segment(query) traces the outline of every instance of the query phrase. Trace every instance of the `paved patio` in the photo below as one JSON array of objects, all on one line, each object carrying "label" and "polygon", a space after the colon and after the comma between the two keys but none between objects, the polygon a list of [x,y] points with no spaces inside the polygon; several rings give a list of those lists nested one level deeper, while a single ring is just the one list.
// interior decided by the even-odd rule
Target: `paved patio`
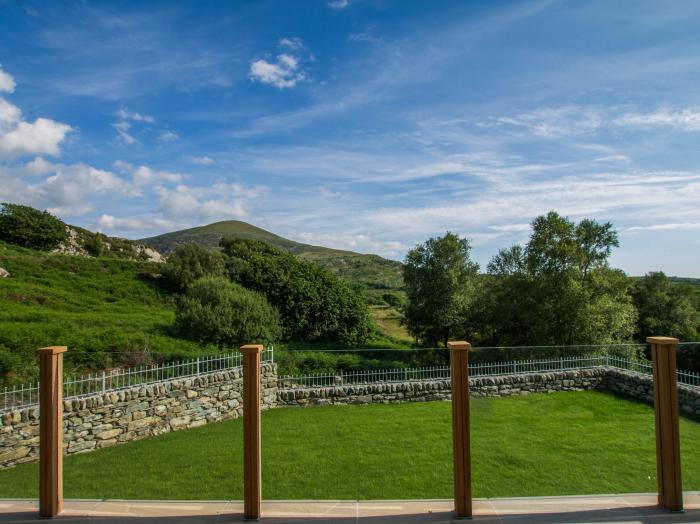
[{"label": "paved patio", "polygon": [[[503,524],[605,523],[700,523],[700,492],[691,492],[684,495],[686,512],[673,514],[656,507],[656,495],[646,494],[496,499],[480,499],[474,501],[474,521],[486,524]],[[331,523],[425,523],[458,522],[452,518],[452,500],[412,500],[408,501],[274,501],[263,503],[263,521],[277,524],[310,522],[314,524]],[[129,522],[168,522],[187,523],[242,522],[242,501],[131,501],[109,500],[67,500],[63,514],[57,519],[61,522],[93,522],[106,523]],[[0,522],[37,522],[37,502],[32,500],[0,500]]]}]

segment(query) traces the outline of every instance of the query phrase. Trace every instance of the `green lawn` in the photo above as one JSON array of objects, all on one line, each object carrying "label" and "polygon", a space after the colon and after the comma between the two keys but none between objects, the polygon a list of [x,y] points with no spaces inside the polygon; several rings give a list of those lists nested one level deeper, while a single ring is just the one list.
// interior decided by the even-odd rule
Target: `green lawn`
[{"label": "green lawn", "polygon": [[[522,496],[656,491],[653,410],[644,404],[594,392],[579,392],[496,399],[473,399],[472,404],[472,436],[474,491],[476,497]],[[263,413],[263,496],[272,499],[353,499],[450,498],[452,491],[450,403],[444,402],[392,405],[336,406],[301,409],[278,409]],[[66,497],[158,499],[240,499],[242,495],[241,420],[235,420],[165,435],[88,454],[65,458],[64,492]],[[700,490],[700,422],[681,420],[684,490]],[[0,472],[1,497],[37,497],[38,465],[32,464]]]}]

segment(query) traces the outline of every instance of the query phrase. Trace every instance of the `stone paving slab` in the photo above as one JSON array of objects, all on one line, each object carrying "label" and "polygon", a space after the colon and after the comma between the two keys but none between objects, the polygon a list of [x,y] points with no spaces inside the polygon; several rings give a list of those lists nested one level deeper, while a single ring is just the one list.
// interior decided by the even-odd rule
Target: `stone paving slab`
[{"label": "stone paving slab", "polygon": [[[700,523],[700,492],[685,492],[685,513],[670,513],[656,506],[656,495],[647,494],[489,499],[475,499],[474,504],[474,522],[482,524],[549,524],[606,523],[651,524]],[[270,501],[263,504],[263,522],[278,524],[290,523],[339,524],[363,523],[380,524],[465,522],[453,519],[452,500],[384,500],[380,501]],[[122,500],[66,500],[64,512],[55,520],[61,523],[145,523],[168,522],[194,524],[201,523],[242,522],[243,505],[241,501],[144,501]],[[38,522],[38,504],[36,500],[0,500],[0,523]]]}]

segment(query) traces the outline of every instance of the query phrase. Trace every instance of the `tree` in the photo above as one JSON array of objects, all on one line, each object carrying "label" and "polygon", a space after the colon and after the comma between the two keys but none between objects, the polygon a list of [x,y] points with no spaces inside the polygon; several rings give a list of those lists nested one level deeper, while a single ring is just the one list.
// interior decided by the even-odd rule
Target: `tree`
[{"label": "tree", "polygon": [[63,222],[46,211],[40,211],[31,207],[17,204],[3,203],[0,212],[0,240],[26,247],[44,250],[49,250],[56,247],[67,238],[66,226]]},{"label": "tree", "polygon": [[184,291],[193,281],[206,276],[224,276],[224,259],[220,252],[208,249],[197,244],[192,243],[179,246],[168,258],[163,271],[166,282],[174,289],[178,291]]},{"label": "tree", "polygon": [[258,342],[270,342],[278,338],[281,332],[278,313],[265,299],[261,294],[246,289],[222,277],[204,277],[191,283],[185,295],[179,299],[176,310],[176,327],[184,337],[207,343],[212,343],[222,346],[237,346],[245,343]]},{"label": "tree", "polygon": [[695,303],[694,290],[688,285],[675,283],[662,272],[651,272],[635,282],[631,290],[632,299],[639,313],[639,318],[635,335],[640,342],[644,342],[647,336],[661,335],[675,337],[687,341],[696,339],[700,325],[700,314]]},{"label": "tree", "polygon": [[549,345],[594,344],[628,340],[633,333],[636,313],[627,293],[627,280],[623,272],[609,268],[607,262],[613,247],[620,245],[611,223],[601,224],[585,218],[578,225],[553,211],[533,219],[531,236],[525,247],[515,246],[507,250],[501,250],[489,263],[483,303],[489,306],[481,309],[482,333],[487,343],[501,345]]},{"label": "tree", "polygon": [[367,342],[371,329],[371,324],[363,293],[321,266],[301,260],[291,254],[258,240],[224,238],[220,243],[227,258],[226,269],[230,279],[265,295],[269,303],[276,307],[280,314],[285,338],[290,340],[339,343],[348,346],[361,346]]},{"label": "tree", "polygon": [[425,343],[435,346],[440,342],[445,344],[463,328],[468,311],[474,297],[474,292],[479,266],[470,259],[470,245],[468,240],[460,238],[455,233],[447,232],[444,236],[430,239],[412,249],[406,256],[403,273],[408,302],[405,309],[405,320],[407,328],[412,335]]}]

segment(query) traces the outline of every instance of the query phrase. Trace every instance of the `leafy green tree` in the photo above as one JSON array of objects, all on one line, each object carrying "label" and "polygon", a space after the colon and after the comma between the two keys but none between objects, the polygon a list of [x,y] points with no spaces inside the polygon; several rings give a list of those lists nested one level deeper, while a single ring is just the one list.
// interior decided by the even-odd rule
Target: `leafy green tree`
[{"label": "leafy green tree", "polygon": [[682,340],[689,341],[696,340],[700,326],[700,313],[695,302],[694,288],[686,284],[675,283],[662,272],[651,272],[637,280],[631,290],[632,299],[639,313],[639,318],[635,335],[640,342],[644,342],[647,336],[659,335],[676,337]]},{"label": "leafy green tree", "polygon": [[263,295],[247,289],[222,277],[204,277],[191,283],[185,295],[179,299],[176,310],[176,327],[184,337],[207,343],[212,343],[222,346],[238,345],[255,342],[269,342],[278,338],[281,332],[278,313],[265,299]]},{"label": "leafy green tree", "polygon": [[56,247],[67,238],[66,226],[63,222],[46,211],[40,211],[31,207],[12,203],[3,203],[0,212],[0,240],[26,247],[44,250],[49,250]]},{"label": "leafy green tree", "polygon": [[439,343],[446,345],[450,338],[462,334],[469,308],[474,298],[474,294],[479,267],[470,258],[470,245],[468,240],[458,237],[455,233],[447,232],[444,236],[430,239],[412,249],[406,256],[403,273],[408,302],[405,308],[405,321],[409,332],[415,337],[425,343],[435,346]]},{"label": "leafy green tree", "polygon": [[359,288],[354,288],[328,270],[313,263],[301,260],[291,254],[258,240],[224,238],[220,244],[227,257],[226,267],[230,278],[246,287],[261,292],[280,313],[285,339],[312,342],[334,342],[349,346],[361,346],[367,342],[371,329],[371,324],[363,293]]},{"label": "leafy green tree", "polygon": [[184,291],[193,281],[206,276],[223,276],[225,268],[223,256],[220,252],[208,249],[197,244],[192,243],[180,246],[168,257],[163,273],[166,281],[170,287],[178,291]]},{"label": "leafy green tree", "polygon": [[610,223],[602,224],[586,219],[577,224],[554,212],[535,218],[532,224],[532,234],[525,248],[517,246],[499,252],[488,265],[489,278],[485,280],[480,321],[485,342],[501,345],[548,345],[592,344],[628,340],[634,331],[636,313],[627,293],[627,280],[623,272],[609,268],[607,262],[613,248],[619,245],[616,233]]}]

